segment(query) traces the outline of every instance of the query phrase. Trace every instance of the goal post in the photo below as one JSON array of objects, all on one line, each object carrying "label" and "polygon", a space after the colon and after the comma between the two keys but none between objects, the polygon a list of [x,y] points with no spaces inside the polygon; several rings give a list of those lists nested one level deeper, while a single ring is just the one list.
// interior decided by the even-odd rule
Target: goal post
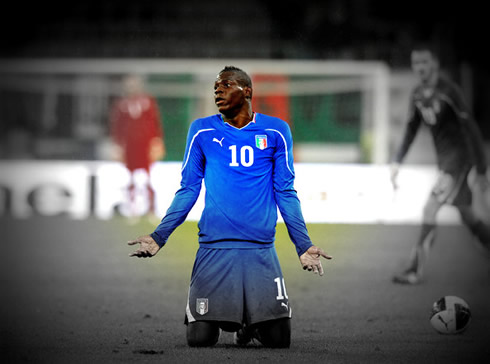
[{"label": "goal post", "polygon": [[[251,76],[254,84],[253,106],[255,110],[285,119],[291,126],[295,142],[296,160],[300,162],[343,162],[384,164],[388,161],[389,135],[389,69],[384,63],[372,61],[324,60],[186,59],[14,59],[0,61],[0,96],[20,105],[17,109],[1,100],[0,109],[8,125],[14,125],[15,121],[21,119],[39,140],[39,152],[41,156],[56,158],[56,152],[64,149],[53,147],[57,143],[66,143],[66,153],[76,144],[66,140],[91,141],[96,145],[107,139],[107,115],[110,102],[117,95],[120,77],[131,72],[146,76],[147,90],[157,98],[162,113],[169,160],[181,160],[187,127],[193,119],[217,112],[212,97],[212,86],[217,73],[226,65],[234,65],[243,69]],[[30,102],[29,110],[19,107]]]}]

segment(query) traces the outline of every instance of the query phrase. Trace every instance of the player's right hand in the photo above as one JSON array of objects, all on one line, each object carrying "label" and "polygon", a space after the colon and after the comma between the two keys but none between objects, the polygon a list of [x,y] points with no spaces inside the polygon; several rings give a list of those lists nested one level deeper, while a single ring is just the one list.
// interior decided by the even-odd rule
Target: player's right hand
[{"label": "player's right hand", "polygon": [[475,180],[474,184],[484,192],[488,191],[488,190],[490,187],[490,182],[487,177],[486,174],[482,173],[483,174],[477,174]]},{"label": "player's right hand", "polygon": [[392,163],[390,167],[390,177],[393,188],[395,191],[398,187],[397,178],[398,177],[399,169],[400,166],[399,163]]},{"label": "player's right hand", "polygon": [[139,248],[134,252],[129,254],[130,257],[136,256],[134,257],[144,258],[151,257],[157,254],[160,249],[159,245],[155,241],[150,235],[141,236],[134,240],[128,241],[128,245],[134,245],[139,244]]}]

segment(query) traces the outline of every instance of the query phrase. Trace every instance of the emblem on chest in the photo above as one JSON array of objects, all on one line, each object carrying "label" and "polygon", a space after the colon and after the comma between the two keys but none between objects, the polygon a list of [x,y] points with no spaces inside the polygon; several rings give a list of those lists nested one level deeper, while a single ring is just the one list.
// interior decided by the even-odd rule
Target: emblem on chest
[{"label": "emblem on chest", "polygon": [[429,125],[435,125],[437,122],[437,117],[441,110],[441,106],[439,100],[435,99],[430,99],[432,100],[416,101],[415,105],[420,112],[425,123]]},{"label": "emblem on chest", "polygon": [[267,135],[255,135],[255,146],[261,150],[263,150],[267,148]]}]

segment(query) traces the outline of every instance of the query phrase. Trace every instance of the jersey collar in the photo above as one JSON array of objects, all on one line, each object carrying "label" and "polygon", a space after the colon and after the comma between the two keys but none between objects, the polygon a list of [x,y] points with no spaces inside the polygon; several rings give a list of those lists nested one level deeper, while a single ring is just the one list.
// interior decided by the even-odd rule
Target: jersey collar
[{"label": "jersey collar", "polygon": [[239,130],[243,129],[252,124],[255,124],[256,122],[256,112],[253,112],[253,116],[252,120],[241,128],[238,128],[230,124],[225,122],[222,115],[220,113],[219,115],[223,124],[224,124],[235,129]]}]

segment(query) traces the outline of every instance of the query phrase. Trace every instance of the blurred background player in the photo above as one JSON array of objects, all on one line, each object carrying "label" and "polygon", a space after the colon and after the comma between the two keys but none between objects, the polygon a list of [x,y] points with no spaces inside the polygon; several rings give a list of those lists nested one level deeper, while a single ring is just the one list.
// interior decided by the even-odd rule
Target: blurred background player
[{"label": "blurred background player", "polygon": [[304,270],[324,275],[320,258],[331,259],[322,249],[313,245],[307,231],[294,185],[294,178],[292,136],[288,124],[281,119],[252,111],[252,83],[245,71],[228,65],[219,73],[214,84],[215,103],[220,113],[193,121],[189,129],[182,171],[181,185],[164,217],[153,233],[129,242],[140,247],[130,256],[153,257],[166,243],[170,235],[186,218],[199,196],[203,178],[206,186],[205,205],[199,223],[199,246],[192,273],[186,311],[187,341],[190,346],[212,346],[218,342],[220,329],[235,333],[235,344],[245,345],[255,338],[265,346],[285,348],[290,346],[291,327],[290,322],[291,312],[283,276],[274,245],[278,207],[283,218]]},{"label": "blurred background player", "polygon": [[394,282],[404,284],[415,284],[421,281],[431,247],[435,239],[436,223],[436,216],[441,207],[445,204],[453,205],[458,209],[462,220],[480,244],[488,249],[490,238],[489,229],[474,212],[472,208],[472,191],[468,183],[468,174],[475,166],[477,174],[474,183],[484,190],[488,188],[488,181],[486,175],[487,168],[482,137],[458,86],[440,74],[438,58],[430,45],[421,45],[412,49],[411,56],[411,65],[418,82],[412,93],[410,104],[410,115],[402,141],[391,167],[391,180],[394,188],[398,188],[397,181],[399,167],[411,145],[421,124],[425,125],[430,129],[436,152],[439,175],[423,210],[423,220],[419,237],[412,250],[407,269],[392,278]]},{"label": "blurred background player", "polygon": [[111,134],[116,150],[116,158],[123,162],[131,174],[131,179],[128,191],[130,206],[130,213],[133,218],[137,215],[135,203],[136,197],[135,171],[140,169],[145,171],[147,176],[146,183],[149,204],[148,215],[154,217],[155,211],[154,192],[150,183],[150,168],[153,163],[165,157],[165,147],[159,109],[155,98],[144,91],[144,81],[141,75],[129,74],[124,77],[122,81],[123,94],[113,105],[110,118]]}]

